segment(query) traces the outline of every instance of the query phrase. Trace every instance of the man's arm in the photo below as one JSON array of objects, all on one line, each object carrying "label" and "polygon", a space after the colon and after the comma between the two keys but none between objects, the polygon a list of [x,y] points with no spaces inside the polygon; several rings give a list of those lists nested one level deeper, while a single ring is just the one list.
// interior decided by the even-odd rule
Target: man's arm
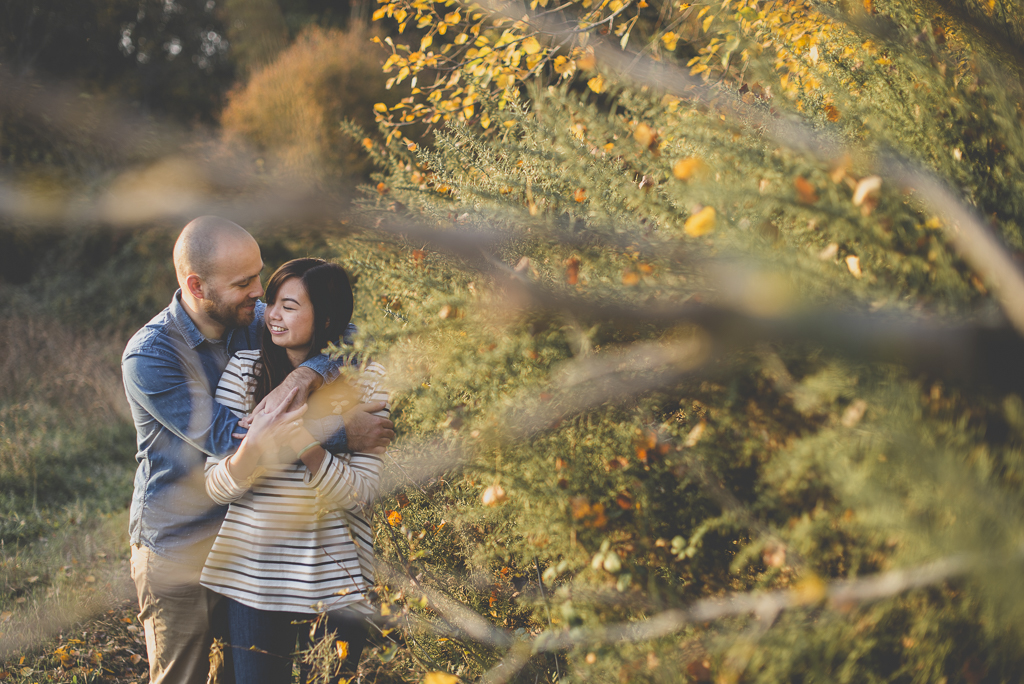
[{"label": "man's arm", "polygon": [[[365,452],[380,454],[394,438],[394,426],[389,419],[371,415],[384,407],[375,403],[357,406],[341,415],[307,416],[305,420],[306,427],[325,449],[333,453]],[[322,353],[305,362],[285,378],[280,385],[269,393],[253,411],[274,410],[294,389],[296,393],[289,408],[293,409],[307,402],[309,395],[324,385],[334,382],[341,375],[341,369],[347,362],[342,358],[336,359]],[[342,343],[351,345],[357,328],[351,324],[346,329]],[[262,325],[263,310],[258,307],[256,325]],[[241,426],[248,427],[248,419],[243,419]]]},{"label": "man's arm", "polygon": [[189,376],[174,359],[155,354],[135,354],[130,355],[123,360],[122,371],[125,388],[130,397],[161,424],[177,436],[208,455],[222,457],[234,453],[239,441],[232,436],[238,425],[238,419],[229,409],[215,402],[205,384]]},{"label": "man's arm", "polygon": [[[306,419],[305,424],[310,433],[331,453],[360,453],[381,454],[395,437],[394,425],[388,417],[373,415],[386,407],[384,401],[357,405],[341,415],[329,415],[319,419]],[[344,441],[344,448],[338,449],[332,446],[338,442],[339,435]]]}]

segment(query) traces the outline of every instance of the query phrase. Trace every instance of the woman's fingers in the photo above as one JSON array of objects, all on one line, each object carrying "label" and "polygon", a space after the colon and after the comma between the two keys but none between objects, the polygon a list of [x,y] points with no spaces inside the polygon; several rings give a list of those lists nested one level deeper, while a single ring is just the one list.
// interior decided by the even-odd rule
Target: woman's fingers
[{"label": "woman's fingers", "polygon": [[284,401],[273,409],[271,410],[266,410],[266,414],[273,420],[275,420],[282,416],[287,414],[287,410],[292,400],[298,392],[298,388],[293,388],[286,397]]}]

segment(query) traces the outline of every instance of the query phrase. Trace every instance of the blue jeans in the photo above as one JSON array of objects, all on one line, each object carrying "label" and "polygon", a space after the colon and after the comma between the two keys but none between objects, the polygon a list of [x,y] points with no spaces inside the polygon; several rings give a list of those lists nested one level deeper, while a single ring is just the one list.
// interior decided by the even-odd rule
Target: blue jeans
[{"label": "blue jeans", "polygon": [[[311,639],[310,628],[315,615],[259,610],[227,598],[228,632],[236,682],[248,684],[288,684],[292,681],[292,664],[295,651],[306,650],[330,632],[336,632],[335,640],[348,642],[348,655],[340,671],[330,681],[339,682],[342,674],[350,677],[354,674],[367,639],[367,628],[365,618],[351,613],[341,612],[329,615],[326,621],[320,623]],[[307,682],[309,667],[302,663],[300,682]]]}]

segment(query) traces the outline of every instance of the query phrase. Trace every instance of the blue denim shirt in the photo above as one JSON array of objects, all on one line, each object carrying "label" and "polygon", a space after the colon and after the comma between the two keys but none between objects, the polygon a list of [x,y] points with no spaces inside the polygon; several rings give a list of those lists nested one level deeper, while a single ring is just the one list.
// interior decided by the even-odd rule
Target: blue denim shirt
[{"label": "blue denim shirt", "polygon": [[[205,492],[204,467],[207,455],[228,456],[240,445],[231,433],[239,432],[238,419],[230,410],[214,401],[214,392],[227,362],[236,351],[258,349],[266,305],[257,301],[254,322],[247,327],[230,330],[224,340],[207,340],[185,311],[179,289],[169,305],[131,338],[122,356],[122,376],[137,432],[137,469],[130,512],[129,528],[131,544],[143,544],[159,555],[184,563],[201,564],[228,508],[214,503]],[[338,375],[341,363],[321,354],[303,364],[332,382]],[[324,446],[335,453],[348,451],[343,428],[331,438],[325,438]]]}]

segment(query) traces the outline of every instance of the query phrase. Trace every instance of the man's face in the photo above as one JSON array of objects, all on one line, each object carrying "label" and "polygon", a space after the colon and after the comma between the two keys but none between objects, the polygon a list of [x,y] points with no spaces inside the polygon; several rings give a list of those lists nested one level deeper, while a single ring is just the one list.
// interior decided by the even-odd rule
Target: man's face
[{"label": "man's face", "polygon": [[263,264],[258,246],[252,239],[246,241],[234,240],[221,243],[218,247],[214,273],[205,282],[203,305],[206,316],[229,329],[247,326],[255,319],[255,303],[264,293],[260,278]]}]

